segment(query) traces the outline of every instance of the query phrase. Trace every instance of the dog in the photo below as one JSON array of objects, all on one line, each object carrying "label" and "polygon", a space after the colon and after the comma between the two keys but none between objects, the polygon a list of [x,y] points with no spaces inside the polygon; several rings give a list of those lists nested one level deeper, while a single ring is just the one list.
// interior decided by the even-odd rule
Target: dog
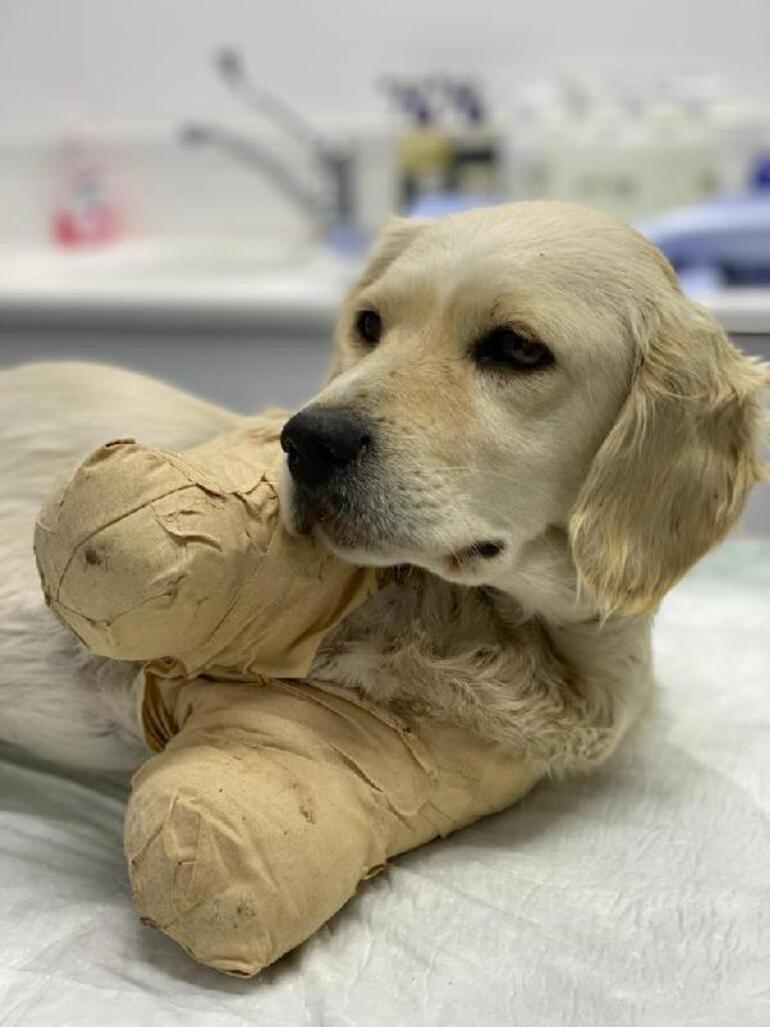
[{"label": "dog", "polygon": [[[666,258],[632,228],[587,208],[555,202],[525,202],[453,215],[432,222],[396,219],[383,231],[339,314],[330,379],[313,401],[288,420],[282,432],[281,513],[290,532],[310,533],[343,560],[382,568],[388,583],[323,641],[308,679],[320,688],[352,689],[395,710],[439,717],[493,739],[554,775],[582,771],[605,761],[646,706],[653,687],[651,631],[655,610],[668,589],[733,526],[762,470],[758,453],[767,369],[741,354],[708,312],[685,297]],[[66,762],[113,766],[141,755],[134,666],[96,659],[83,651],[39,610],[35,630],[49,632],[69,670],[43,690],[0,681],[0,736]]]}]

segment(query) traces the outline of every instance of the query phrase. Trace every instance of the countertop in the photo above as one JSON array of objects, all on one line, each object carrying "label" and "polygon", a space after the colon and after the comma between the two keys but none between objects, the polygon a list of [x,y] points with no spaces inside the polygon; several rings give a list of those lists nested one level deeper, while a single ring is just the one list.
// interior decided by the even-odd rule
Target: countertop
[{"label": "countertop", "polygon": [[713,312],[727,332],[734,335],[755,335],[770,336],[770,288],[737,288],[716,291],[696,298]]},{"label": "countertop", "polygon": [[[72,327],[96,325],[125,329],[247,326],[251,329],[325,330],[333,319],[340,302],[355,277],[359,262],[340,258],[319,249],[279,247],[267,240],[202,240],[125,242],[106,250],[72,254],[42,247],[0,249],[0,325],[4,327]],[[722,290],[698,297],[732,334],[770,336],[770,288]]]},{"label": "countertop", "polygon": [[117,328],[246,326],[295,330],[314,330],[328,326],[359,265],[318,249],[300,247],[279,249],[249,241],[195,240],[170,242],[150,241],[123,243],[107,250],[71,253],[42,248],[0,249],[0,323],[3,327],[110,326]]}]

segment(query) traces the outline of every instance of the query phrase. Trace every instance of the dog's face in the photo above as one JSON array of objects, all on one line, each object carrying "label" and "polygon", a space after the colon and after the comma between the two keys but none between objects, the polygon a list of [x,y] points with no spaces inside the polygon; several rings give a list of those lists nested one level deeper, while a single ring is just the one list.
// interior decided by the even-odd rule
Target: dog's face
[{"label": "dog's face", "polygon": [[[383,565],[411,563],[458,583],[506,586],[525,548],[551,531],[571,537],[579,570],[598,593],[607,587],[605,568],[586,569],[602,559],[634,563],[632,553],[598,555],[593,551],[619,542],[597,540],[595,503],[621,506],[627,519],[634,520],[633,504],[634,446],[646,446],[647,424],[625,427],[629,453],[617,453],[604,473],[598,459],[623,420],[642,368],[670,321],[673,334],[697,330],[679,323],[695,317],[661,255],[631,229],[591,211],[563,204],[512,204],[428,223],[397,221],[383,236],[343,310],[338,327],[333,379],[314,401],[287,424],[282,438],[287,457],[281,506],[292,529],[314,532],[326,547],[353,563]],[[747,375],[742,394],[759,389],[749,378],[748,367],[712,323],[707,325],[733,375]],[[659,452],[660,480],[637,480],[637,489],[664,488],[667,452]],[[660,590],[643,585],[630,598],[649,600]],[[743,440],[741,453],[746,456],[754,438]],[[714,532],[725,520],[714,511]],[[688,435],[692,426],[683,414],[682,429]],[[693,337],[692,365],[700,363]],[[602,495],[616,486],[617,497]],[[714,342],[701,341],[711,354]],[[629,463],[626,475],[617,460]]]}]

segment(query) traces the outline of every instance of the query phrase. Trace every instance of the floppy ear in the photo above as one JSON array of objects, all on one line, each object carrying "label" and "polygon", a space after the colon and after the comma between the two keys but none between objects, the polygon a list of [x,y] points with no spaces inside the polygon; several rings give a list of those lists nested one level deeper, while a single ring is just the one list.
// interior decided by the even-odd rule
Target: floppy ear
[{"label": "floppy ear", "polygon": [[416,238],[430,222],[428,219],[393,217],[387,221],[368,254],[362,273],[357,282],[353,292],[358,291],[376,280],[386,269]]},{"label": "floppy ear", "polygon": [[640,356],[629,393],[614,426],[597,453],[573,511],[569,528],[574,557],[580,578],[596,596],[605,612],[635,613],[654,608],[668,590],[696,560],[725,535],[741,513],[751,486],[763,477],[758,454],[762,417],[762,388],[769,383],[768,368],[748,359],[731,343],[713,317],[681,294],[650,317],[651,327],[640,333]]},{"label": "floppy ear", "polygon": [[[384,273],[387,268],[414,240],[431,221],[427,219],[393,217],[388,220],[368,253],[362,272],[348,295],[340,320],[344,322],[346,309],[357,292],[371,284]],[[335,341],[332,365],[324,384],[327,384],[343,370],[342,366],[339,342]]]}]

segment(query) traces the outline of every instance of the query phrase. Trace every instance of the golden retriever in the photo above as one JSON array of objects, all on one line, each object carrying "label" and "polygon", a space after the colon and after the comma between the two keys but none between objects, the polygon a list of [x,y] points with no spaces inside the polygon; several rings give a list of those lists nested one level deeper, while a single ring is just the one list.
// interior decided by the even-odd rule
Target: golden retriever
[{"label": "golden retriever", "polygon": [[731,528],[761,472],[757,454],[764,372],[735,348],[709,313],[683,296],[673,271],[660,252],[631,228],[588,209],[559,202],[516,203],[447,217],[436,222],[396,221],[384,232],[340,315],[331,381],[284,429],[283,511],[289,528],[314,532],[334,553],[360,564],[409,566],[330,638],[318,657],[312,680],[359,689],[374,699],[462,723],[559,772],[587,766],[607,757],[642,708],[652,684],[650,633],[652,614],[669,587]]},{"label": "golden retriever", "polygon": [[[396,220],[384,231],[340,314],[330,382],[283,430],[282,512],[291,531],[311,532],[342,558],[383,568],[384,587],[325,641],[309,678],[321,688],[353,688],[397,709],[415,710],[469,726],[555,774],[588,767],[607,757],[644,706],[652,685],[650,634],[653,614],[665,592],[734,524],[761,469],[757,453],[766,370],[739,353],[709,313],[683,296],[671,267],[654,247],[629,227],[585,208],[553,202],[514,203],[428,222]],[[142,737],[136,718],[135,667],[99,660],[80,651],[43,608],[32,565],[26,512],[16,560],[27,605],[8,600],[14,631],[8,682],[1,682],[0,737],[68,762],[115,765],[119,739]],[[185,397],[157,402],[158,384],[124,379],[122,409],[147,410],[149,425],[158,407],[216,433],[223,423]],[[103,404],[111,394],[104,377],[98,393]],[[63,373],[48,368],[48,386]]]}]

